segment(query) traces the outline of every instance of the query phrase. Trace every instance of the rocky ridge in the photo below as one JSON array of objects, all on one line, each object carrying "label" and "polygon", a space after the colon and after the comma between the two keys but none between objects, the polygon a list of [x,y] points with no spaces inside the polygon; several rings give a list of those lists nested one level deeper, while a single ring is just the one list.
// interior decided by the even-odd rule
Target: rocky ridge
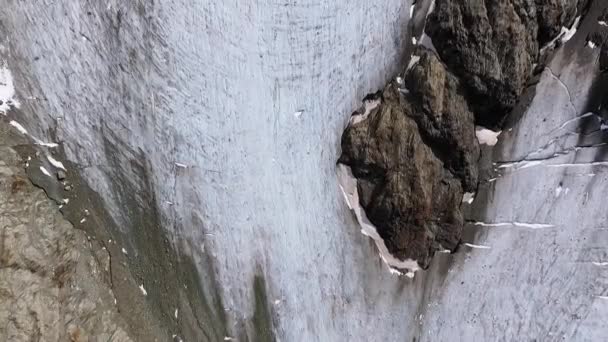
[{"label": "rocky ridge", "polygon": [[381,91],[364,99],[364,105],[375,101],[379,104],[369,112],[363,108],[355,112],[342,137],[342,154],[337,163],[350,167],[357,183],[360,204],[384,241],[390,253],[400,260],[416,260],[421,268],[428,267],[435,252],[442,250],[454,251],[460,242],[463,224],[461,205],[477,189],[479,145],[475,137],[476,125],[498,130],[519,99],[534,71],[555,46],[571,36],[587,4],[586,0],[565,2],[550,0],[525,1],[511,0],[502,2],[437,0],[427,16],[426,33],[431,39],[436,52],[420,46],[416,48],[403,78],[390,83]]},{"label": "rocky ridge", "polygon": [[14,147],[31,144],[27,139],[16,132],[3,121],[0,125],[0,320],[0,341],[132,341],[127,331],[127,325],[118,313],[115,297],[110,285],[110,256],[107,250],[88,238],[83,231],[75,229],[59,212],[55,203],[49,199],[43,190],[34,186],[29,180],[24,168],[24,162]]}]

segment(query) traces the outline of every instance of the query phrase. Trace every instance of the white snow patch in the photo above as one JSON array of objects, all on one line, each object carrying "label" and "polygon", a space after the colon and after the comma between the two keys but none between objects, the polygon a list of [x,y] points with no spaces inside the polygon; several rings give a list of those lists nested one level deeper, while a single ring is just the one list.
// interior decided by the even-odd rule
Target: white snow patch
[{"label": "white snow patch", "polygon": [[524,169],[542,164],[542,160],[537,160],[527,161],[525,160],[520,162],[506,163],[504,164],[499,166],[500,169],[508,168],[512,167],[516,169]]},{"label": "white snow patch", "polygon": [[608,27],[608,23],[604,21],[598,21],[598,23],[600,26],[604,26]]},{"label": "white snow patch", "polygon": [[489,146],[495,146],[498,141],[498,137],[501,133],[502,131],[495,132],[481,126],[476,126],[476,131],[475,129],[477,139],[480,145],[481,144],[485,144]]},{"label": "white snow patch", "polygon": [[468,243],[463,244],[471,248],[476,249],[490,249],[491,247],[483,245],[479,245]]},{"label": "white snow patch", "polygon": [[601,267],[608,266],[608,262],[592,262],[593,265]]},{"label": "white snow patch", "polygon": [[599,296],[595,296],[600,299],[608,300],[608,296],[597,295]]},{"label": "white snow patch", "polygon": [[349,125],[353,125],[363,121],[367,119],[372,110],[373,110],[378,107],[381,103],[381,99],[377,99],[375,100],[368,100],[364,101],[364,106],[365,110],[363,114],[358,113],[354,115],[352,115],[349,121]]},{"label": "white snow patch", "polygon": [[413,18],[413,16],[415,8],[416,5],[414,4],[410,6],[410,16],[408,17]]},{"label": "white snow patch", "polygon": [[63,203],[66,204],[70,203],[69,202],[69,198],[65,198],[64,200],[63,198]]},{"label": "white snow patch", "polygon": [[225,336],[224,339],[224,341],[231,341],[235,339],[233,337]]},{"label": "white snow patch", "polygon": [[434,11],[436,3],[436,0],[432,0],[431,4],[427,13],[427,17],[428,19],[428,15],[429,15]]},{"label": "white snow patch", "polygon": [[82,218],[80,221],[80,223],[82,223],[86,222],[86,218]]},{"label": "white snow patch", "polygon": [[11,73],[8,69],[6,63],[3,63],[0,67],[0,102],[1,100],[0,109],[0,113],[5,115],[10,108],[10,103],[19,109],[20,104],[15,98],[15,91],[13,82],[13,78]]},{"label": "white snow patch", "polygon": [[174,316],[176,320],[178,317],[178,308],[176,308],[174,312]]},{"label": "white snow patch", "polygon": [[417,44],[417,40],[416,37],[412,37],[412,44],[415,45]]},{"label": "white snow patch", "polygon": [[274,305],[278,305],[283,301],[280,299],[278,299],[274,301]]},{"label": "white snow patch", "polygon": [[294,111],[294,116],[297,118],[301,117],[304,112],[303,110],[299,110],[295,112]]},{"label": "white snow patch", "polygon": [[562,187],[560,184],[555,190],[555,196],[556,198],[560,196],[561,193],[563,188]]},{"label": "white snow patch", "polygon": [[140,291],[141,291],[144,296],[147,296],[147,292],[144,287],[143,284],[139,286]]},{"label": "white snow patch", "polygon": [[587,47],[592,48],[590,49],[594,49],[596,46],[596,45],[593,41],[589,40],[587,43]]},{"label": "white snow patch", "polygon": [[28,131],[19,123],[13,120],[12,119],[9,123],[9,124],[17,129],[20,133],[24,135],[28,135]]},{"label": "white snow patch", "polygon": [[556,226],[551,224],[537,223],[512,222],[485,223],[487,222],[476,222],[473,224],[477,226],[494,227],[503,227],[510,226],[523,228],[538,229],[551,228]]},{"label": "white snow patch", "polygon": [[[12,119],[9,123],[9,124],[17,129],[21,134],[25,135],[29,135],[27,130],[19,123],[13,120]],[[51,148],[57,147],[59,145],[56,143],[47,143],[43,142],[35,137],[31,137],[37,145],[43,146]]]},{"label": "white snow patch", "polygon": [[466,192],[463,196],[462,202],[465,203],[471,204],[474,200],[475,196],[475,193]]},{"label": "white snow patch", "polygon": [[420,58],[420,56],[414,55],[410,58],[410,60],[406,69],[406,72],[410,70],[412,68],[419,62]]},{"label": "white snow patch", "polygon": [[47,158],[50,163],[56,168],[64,170],[66,170],[62,162],[58,161],[52,157],[53,156],[47,154]]},{"label": "white snow patch", "polygon": [[338,164],[336,172],[341,189],[346,199],[348,206],[353,210],[364,235],[371,237],[374,241],[377,247],[382,260],[388,265],[390,269],[401,270],[407,270],[406,276],[412,277],[419,268],[417,261],[410,259],[400,260],[393,256],[388,250],[384,241],[377,231],[376,227],[368,219],[364,210],[361,206],[359,201],[356,178],[353,176],[351,168],[342,164]]},{"label": "white snow patch", "polygon": [[41,172],[47,176],[52,177],[51,173],[45,168],[42,166],[39,167],[39,168]]},{"label": "white snow patch", "polygon": [[121,250],[123,254],[128,255],[128,254],[127,250],[123,247]]},{"label": "white snow patch", "polygon": [[59,146],[60,145],[56,143],[52,143],[42,142],[41,140],[34,138],[36,146],[37,145],[51,148],[55,148]]},{"label": "white snow patch", "polygon": [[541,54],[543,54],[547,49],[553,47],[559,39],[563,43],[567,42],[569,40],[573,37],[577,30],[581,18],[580,16],[575,19],[575,20],[573,24],[570,29],[563,27],[561,28],[561,32],[551,41],[541,48],[540,53]]},{"label": "white snow patch", "polygon": [[181,168],[187,168],[188,166],[184,164],[176,162],[175,165],[176,167]]},{"label": "white snow patch", "polygon": [[561,39],[562,43],[564,43],[568,41],[574,36],[576,32],[580,22],[581,16],[578,16],[575,20],[573,24],[570,29],[568,29],[564,27],[562,27],[562,33],[564,33],[563,37]]},{"label": "white snow patch", "polygon": [[400,85],[404,84],[403,83],[403,78],[401,77],[396,77],[396,82]]}]

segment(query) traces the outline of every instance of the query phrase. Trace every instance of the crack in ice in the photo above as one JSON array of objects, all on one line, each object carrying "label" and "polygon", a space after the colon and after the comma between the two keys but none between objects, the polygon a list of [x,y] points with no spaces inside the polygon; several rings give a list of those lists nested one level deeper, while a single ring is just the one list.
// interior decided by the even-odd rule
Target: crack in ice
[{"label": "crack in ice", "polygon": [[472,223],[476,226],[493,227],[505,227],[510,226],[515,227],[535,229],[539,229],[550,228],[555,227],[555,225],[542,223],[536,223],[514,222],[498,222],[494,223],[484,222],[477,221]]}]

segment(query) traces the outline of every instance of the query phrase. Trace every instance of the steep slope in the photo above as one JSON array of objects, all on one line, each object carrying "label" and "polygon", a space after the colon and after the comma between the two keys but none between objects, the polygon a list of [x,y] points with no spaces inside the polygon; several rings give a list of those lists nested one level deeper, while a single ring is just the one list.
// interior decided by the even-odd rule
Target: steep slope
[{"label": "steep slope", "polygon": [[55,203],[47,198],[43,190],[35,187],[28,179],[21,156],[14,150],[15,146],[24,146],[30,143],[3,119],[0,123],[0,228],[0,323],[0,341],[111,341],[124,342],[131,341],[126,323],[119,315],[110,281],[110,254],[96,241],[92,241],[82,230],[77,230],[61,216]]}]

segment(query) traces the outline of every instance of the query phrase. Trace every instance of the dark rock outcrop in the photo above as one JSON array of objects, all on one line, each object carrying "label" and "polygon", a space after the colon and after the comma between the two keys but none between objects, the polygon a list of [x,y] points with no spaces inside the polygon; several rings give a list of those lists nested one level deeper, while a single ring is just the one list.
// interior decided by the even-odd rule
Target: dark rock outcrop
[{"label": "dark rock outcrop", "polygon": [[381,97],[381,104],[367,115],[360,115],[343,133],[340,163],[350,166],[357,181],[360,204],[384,241],[390,253],[400,260],[413,259],[423,268],[428,266],[435,251],[441,248],[455,249],[460,241],[463,227],[463,216],[460,210],[464,192],[475,192],[477,187],[479,148],[475,135],[475,124],[498,130],[507,115],[516,104],[529,81],[535,67],[551,49],[541,50],[541,46],[559,43],[566,33],[562,28],[572,26],[584,11],[588,0],[528,0],[484,1],[436,0],[434,10],[429,16],[426,31],[431,38],[438,54],[420,47],[414,53],[418,62],[406,71],[404,83],[406,89],[398,89],[398,85],[390,84],[372,98]]},{"label": "dark rock outcrop", "polygon": [[468,1],[452,0],[437,0],[434,12],[429,17],[426,31],[431,38],[441,58],[448,66],[463,82],[466,87],[468,100],[476,115],[476,123],[488,127],[499,127],[505,117],[515,105],[523,90],[533,69],[533,65],[539,60],[540,47],[549,42],[560,33],[562,26],[570,27],[587,4],[587,0],[560,1],[556,0],[515,0],[495,1],[473,0]]},{"label": "dark rock outcrop", "polygon": [[467,103],[459,93],[460,83],[431,52],[421,51],[420,62],[413,68],[406,81],[410,88],[416,90],[409,94],[402,94],[395,84],[390,84],[383,90],[381,104],[369,114],[367,119],[348,127],[342,138],[342,155],[339,162],[351,167],[358,183],[361,204],[391,253],[398,258],[417,260],[421,267],[427,267],[435,251],[441,248],[454,249],[460,240],[463,221],[460,206],[464,190],[475,188],[477,181],[476,163],[479,152],[474,135],[473,115],[468,109]]},{"label": "dark rock outcrop", "polygon": [[415,53],[420,57],[420,61],[411,69],[406,78],[406,85],[410,92],[407,96],[408,101],[412,107],[409,114],[417,123],[422,138],[426,145],[430,146],[437,157],[443,162],[445,167],[460,180],[465,191],[474,191],[477,186],[477,163],[479,156],[479,151],[475,137],[474,126],[474,115],[470,110],[466,100],[462,95],[463,90],[459,81],[454,75],[449,72],[435,54],[423,48],[419,48]]}]

